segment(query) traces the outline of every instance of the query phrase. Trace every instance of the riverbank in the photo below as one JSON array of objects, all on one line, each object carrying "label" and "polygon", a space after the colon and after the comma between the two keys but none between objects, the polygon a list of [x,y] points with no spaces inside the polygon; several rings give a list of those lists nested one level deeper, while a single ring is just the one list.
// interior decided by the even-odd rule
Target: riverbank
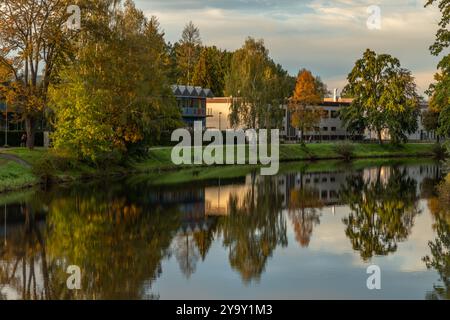
[{"label": "riverbank", "polygon": [[[124,176],[128,174],[146,174],[148,178],[155,182],[167,183],[185,181],[193,181],[209,179],[220,177],[236,177],[244,175],[248,172],[254,170],[255,166],[229,166],[217,167],[185,166],[175,166],[171,160],[171,148],[167,147],[151,149],[145,159],[131,161],[125,166],[111,166],[103,169],[95,168],[79,162],[65,159],[65,163],[57,169],[49,168],[51,154],[47,149],[37,148],[32,151],[22,148],[1,149],[0,154],[0,193],[27,188],[39,184],[48,169],[56,182],[67,182],[92,179],[110,176]],[[352,154],[355,163],[364,163],[363,159],[403,158],[418,159],[433,157],[433,144],[406,144],[401,146],[369,144],[354,144]],[[319,166],[323,168],[342,164],[341,156],[336,150],[336,144],[311,144],[304,147],[297,145],[280,145],[280,163],[301,162],[325,160],[335,160],[322,163],[309,164],[309,167]]]}]

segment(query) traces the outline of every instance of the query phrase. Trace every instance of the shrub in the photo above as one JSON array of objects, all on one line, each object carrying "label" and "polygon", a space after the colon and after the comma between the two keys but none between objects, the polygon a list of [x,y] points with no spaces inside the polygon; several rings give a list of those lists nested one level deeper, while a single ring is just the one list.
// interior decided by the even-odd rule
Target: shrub
[{"label": "shrub", "polygon": [[441,160],[446,158],[447,156],[448,158],[448,152],[447,147],[439,143],[438,143],[433,146],[432,151],[434,157]]},{"label": "shrub", "polygon": [[53,157],[49,154],[45,154],[45,155],[34,163],[32,167],[32,172],[35,176],[39,178],[41,182],[42,183],[46,185],[50,184],[54,179],[56,171],[52,158]]},{"label": "shrub", "polygon": [[354,156],[354,150],[355,148],[353,144],[349,142],[345,141],[347,142],[340,142],[335,145],[334,148],[335,153],[339,155],[341,157],[346,161],[350,161]]}]

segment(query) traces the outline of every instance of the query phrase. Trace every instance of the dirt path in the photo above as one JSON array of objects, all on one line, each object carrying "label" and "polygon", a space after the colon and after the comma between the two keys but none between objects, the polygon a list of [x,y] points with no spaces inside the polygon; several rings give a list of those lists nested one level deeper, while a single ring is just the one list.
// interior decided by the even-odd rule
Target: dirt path
[{"label": "dirt path", "polygon": [[14,155],[6,154],[2,153],[0,149],[0,158],[3,159],[9,160],[17,163],[21,165],[22,165],[27,168],[31,168],[31,164],[24,160]]}]

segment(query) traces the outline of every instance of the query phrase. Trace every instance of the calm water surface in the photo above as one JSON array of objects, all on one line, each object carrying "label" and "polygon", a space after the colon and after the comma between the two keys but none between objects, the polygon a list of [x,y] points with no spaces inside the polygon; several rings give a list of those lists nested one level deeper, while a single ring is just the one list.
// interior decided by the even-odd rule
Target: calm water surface
[{"label": "calm water surface", "polygon": [[[438,203],[435,190],[443,175],[439,165],[431,163],[412,165],[374,166],[359,170],[349,169],[311,173],[294,169],[275,177],[260,177],[255,172],[238,179],[229,180],[219,179],[206,182],[154,187],[149,179],[130,179],[123,181],[54,188],[50,191],[33,191],[0,197],[0,299],[321,299],[410,299],[449,298],[449,289],[442,280],[449,271],[442,268],[427,268],[427,263],[449,260],[448,249],[439,245],[449,233],[448,224],[438,217]],[[66,270],[69,265],[78,265],[82,272],[82,288],[78,291],[68,291]],[[380,266],[382,273],[382,290],[367,290],[367,267],[374,264]]]}]

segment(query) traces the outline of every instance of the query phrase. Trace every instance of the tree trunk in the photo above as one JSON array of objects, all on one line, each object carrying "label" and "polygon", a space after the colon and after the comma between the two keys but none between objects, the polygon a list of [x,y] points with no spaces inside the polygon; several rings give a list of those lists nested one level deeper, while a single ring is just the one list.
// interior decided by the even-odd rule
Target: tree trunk
[{"label": "tree trunk", "polygon": [[379,143],[381,146],[383,143],[382,134],[382,130],[377,130]]},{"label": "tree trunk", "polygon": [[300,141],[303,146],[304,142],[304,129],[302,126],[300,136]]},{"label": "tree trunk", "polygon": [[26,117],[25,121],[26,133],[27,137],[26,146],[31,150],[34,148],[35,144],[35,119],[31,117]]}]

